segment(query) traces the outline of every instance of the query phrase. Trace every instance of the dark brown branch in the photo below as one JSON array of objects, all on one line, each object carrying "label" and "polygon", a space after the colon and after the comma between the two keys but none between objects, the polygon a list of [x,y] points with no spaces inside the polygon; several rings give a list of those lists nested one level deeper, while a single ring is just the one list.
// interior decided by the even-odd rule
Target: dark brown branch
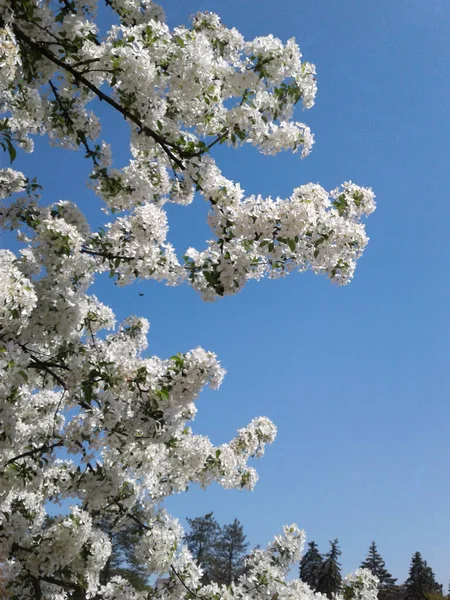
[{"label": "dark brown branch", "polygon": [[79,586],[78,586],[73,583],[69,581],[65,581],[49,576],[39,575],[39,579],[48,583],[62,587],[65,589],[74,590],[80,590]]},{"label": "dark brown branch", "polygon": [[193,590],[189,588],[183,579],[172,564],[171,563],[170,567],[173,572],[178,579],[186,590],[192,595],[200,600],[205,600],[203,596],[201,596],[198,594]]},{"label": "dark brown branch", "polygon": [[213,147],[218,143],[227,138],[229,134],[229,130],[226,130],[225,132],[220,135],[214,140],[209,144],[206,147],[206,149],[203,149],[191,155],[190,154],[190,158],[193,158],[201,156],[211,149]]},{"label": "dark brown branch", "polygon": [[10,459],[5,463],[5,467],[23,458],[31,456],[38,453],[44,453],[52,450],[63,445],[62,440],[53,444],[44,444],[41,446],[28,451],[18,455]]},{"label": "dark brown branch", "polygon": [[56,420],[59,411],[65,395],[67,390],[63,390],[65,391],[63,392],[56,408],[53,415],[52,438],[53,437],[55,436]]},{"label": "dark brown branch", "polygon": [[52,366],[59,368],[62,366],[50,364],[40,361],[32,356],[33,361],[30,365],[31,368],[38,370],[42,370],[51,375],[60,386],[65,390],[68,390],[67,385],[63,379],[50,368]]},{"label": "dark brown branch", "polygon": [[118,259],[126,261],[132,261],[133,257],[112,254],[105,252],[100,252],[88,249],[89,248],[82,248],[81,253],[105,258],[109,260],[113,260]]},{"label": "dark brown branch", "polygon": [[72,65],[75,68],[81,66],[87,65],[93,63],[98,62],[101,60],[98,58],[94,58],[90,59],[87,59],[81,60],[77,62]]},{"label": "dark brown branch", "polygon": [[[51,576],[41,575],[37,576],[31,575],[31,573],[25,568],[32,581],[35,592],[36,594],[37,588],[36,584],[38,584],[40,589],[39,581],[42,581],[56,585],[65,589],[74,590],[80,590],[79,586],[69,581],[61,580]],[[11,550],[13,554],[18,550],[24,552],[32,552],[32,549],[24,547],[14,543]],[[42,598],[42,596],[37,596],[37,598]]]},{"label": "dark brown branch", "polygon": [[222,134],[216,138],[216,139],[207,146],[208,150],[210,149],[218,143],[226,138],[229,134],[229,129]]},{"label": "dark brown branch", "polygon": [[114,500],[114,504],[118,507],[120,512],[125,516],[130,518],[131,519],[139,526],[143,529],[147,531],[151,531],[151,528],[149,527],[143,523],[136,517],[131,513],[126,511],[123,507],[118,500]]},{"label": "dark brown branch", "polygon": [[35,578],[37,577],[32,577],[31,580],[34,591],[35,596],[35,600],[42,600],[42,591],[39,579]]}]

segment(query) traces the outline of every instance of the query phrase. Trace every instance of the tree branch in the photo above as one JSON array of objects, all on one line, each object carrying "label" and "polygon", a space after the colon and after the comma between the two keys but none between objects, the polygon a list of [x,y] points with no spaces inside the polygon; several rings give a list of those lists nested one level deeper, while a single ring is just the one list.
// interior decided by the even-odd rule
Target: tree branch
[{"label": "tree branch", "polygon": [[181,583],[183,586],[191,595],[200,600],[204,600],[206,599],[195,592],[195,591],[189,588],[183,579],[172,564],[169,566],[177,578]]},{"label": "tree branch", "polygon": [[79,590],[81,588],[69,581],[65,581],[49,576],[41,575],[40,574],[39,579],[48,583],[62,587],[65,589],[75,590]]},{"label": "tree branch", "polygon": [[[64,390],[68,389],[67,385],[63,379],[50,368],[49,364],[41,361],[32,356],[33,363],[30,364],[30,367],[37,370],[43,370],[53,377]],[[60,365],[50,365],[56,367],[61,368]]]},{"label": "tree branch", "polygon": [[118,500],[114,500],[114,504],[118,507],[121,513],[125,516],[130,518],[131,519],[139,526],[143,529],[147,531],[151,531],[151,528],[146,525],[143,523],[136,517],[131,513],[126,511],[123,507]]},{"label": "tree branch", "polygon": [[113,260],[118,259],[126,261],[132,261],[133,257],[111,254],[112,253],[94,251],[84,247],[84,248],[81,249],[81,253],[105,258],[109,260]]},{"label": "tree branch", "polygon": [[[127,119],[139,127],[139,129],[158,143],[167,155],[181,170],[185,169],[183,162],[173,154],[163,137],[144,124],[141,119],[132,113],[89,81],[85,76],[80,73],[71,65],[57,57],[47,48],[42,46],[40,42],[33,39],[28,35],[19,29],[16,24],[12,24],[13,31],[17,38],[21,40],[52,62],[72,75],[75,81],[82,84],[94,93],[99,99],[104,101],[120,113]],[[63,40],[60,45],[64,47]]]},{"label": "tree branch", "polygon": [[61,441],[52,444],[44,444],[41,446],[28,451],[18,455],[10,459],[5,463],[5,467],[15,462],[20,459],[39,453],[44,453],[52,450],[55,448],[63,446],[63,442]]}]

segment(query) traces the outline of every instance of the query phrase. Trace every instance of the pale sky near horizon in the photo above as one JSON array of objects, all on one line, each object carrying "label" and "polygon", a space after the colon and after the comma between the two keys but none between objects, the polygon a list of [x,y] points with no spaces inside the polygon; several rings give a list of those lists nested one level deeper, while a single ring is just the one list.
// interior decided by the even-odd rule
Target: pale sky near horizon
[{"label": "pale sky near horizon", "polygon": [[[450,423],[448,351],[449,326],[448,231],[450,185],[450,4],[449,0],[226,0],[179,0],[163,2],[170,26],[185,23],[196,10],[216,11],[228,26],[235,26],[247,38],[272,33],[283,40],[295,36],[306,59],[317,65],[318,94],[315,108],[295,115],[310,126],[317,140],[310,156],[301,161],[298,155],[260,156],[251,147],[235,151],[219,148],[216,155],[225,175],[241,183],[248,193],[287,197],[297,185],[314,181],[331,190],[347,179],[374,188],[379,208],[366,222],[371,240],[350,285],[342,289],[312,274],[294,274],[283,280],[251,283],[237,296],[206,305],[192,290],[144,282],[119,290],[101,279],[94,292],[122,318],[133,313],[150,319],[149,351],[164,357],[200,345],[217,353],[228,373],[221,390],[201,395],[195,431],[209,434],[215,444],[226,441],[255,416],[268,415],[279,427],[278,439],[256,466],[261,477],[254,492],[223,491],[216,486],[205,492],[194,489],[169,501],[167,506],[180,518],[197,516],[213,511],[222,525],[238,517],[252,544],[265,544],[286,523],[297,522],[325,553],[330,539],[340,538],[343,570],[354,570],[363,559],[374,538],[390,572],[402,582],[406,578],[411,555],[419,549],[446,590],[450,574]],[[80,154],[51,149],[41,140],[34,155],[18,158],[17,167],[44,181],[47,201],[88,199],[93,220],[95,199],[82,188],[88,172]],[[189,245],[202,247],[209,234],[205,221],[206,207],[198,198],[192,207],[170,207],[170,238],[181,251]],[[108,117],[104,135],[116,156],[127,152],[123,123]]]}]

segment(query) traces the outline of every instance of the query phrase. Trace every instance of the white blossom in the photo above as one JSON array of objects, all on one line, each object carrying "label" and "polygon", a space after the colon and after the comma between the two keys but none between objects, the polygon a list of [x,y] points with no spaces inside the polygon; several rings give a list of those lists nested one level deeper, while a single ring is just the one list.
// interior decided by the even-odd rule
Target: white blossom
[{"label": "white blossom", "polygon": [[[266,417],[255,418],[232,439],[216,447],[206,435],[192,433],[198,396],[206,386],[218,390],[226,373],[215,354],[198,347],[164,358],[147,354],[149,321],[132,315],[117,326],[114,312],[88,290],[103,272],[123,286],[139,278],[193,286],[207,301],[236,293],[251,279],[283,276],[295,270],[323,273],[339,285],[349,283],[368,240],[362,219],[375,210],[373,190],[348,182],[329,193],[318,184],[302,184],[285,199],[246,194],[239,184],[224,176],[212,155],[217,144],[252,145],[264,155],[289,150],[305,157],[315,141],[307,124],[294,120],[294,106],[313,107],[316,93],[315,66],[304,61],[294,38],[284,43],[270,34],[248,41],[235,29],[226,27],[215,13],[196,13],[189,27],[168,28],[161,8],[150,0],[111,0],[105,4],[110,16],[97,19],[97,0],[52,3],[35,0],[0,1],[0,70],[1,144],[13,161],[16,147],[32,152],[34,136],[44,134],[52,145],[81,150],[91,165],[90,185],[102,201],[109,222],[92,231],[80,201],[42,199],[38,181],[10,168],[0,168],[0,228],[16,231],[20,251],[0,250],[0,552],[3,579],[13,600],[68,600],[74,596],[99,600],[130,600],[199,598],[204,600],[323,599],[298,580],[288,580],[289,568],[299,559],[306,536],[295,525],[287,526],[265,550],[255,549],[240,580],[227,587],[202,583],[202,572],[187,549],[181,524],[162,507],[166,498],[195,484],[206,487],[215,481],[225,488],[253,489],[259,476],[250,461],[261,457],[276,435],[276,426]],[[144,594],[121,576],[101,584],[102,572],[111,552],[111,536],[98,525],[105,518],[118,530],[131,522],[140,527],[137,552],[149,575],[162,574],[168,584]],[[192,248],[180,253],[169,241],[168,202],[188,207],[197,193],[208,203],[211,237],[202,249]],[[111,145],[100,139],[101,129],[95,100],[100,100],[130,125],[130,160],[120,168],[114,161]],[[367,571],[359,570],[344,580],[342,599],[376,600],[376,581]],[[70,504],[71,508],[49,521],[49,509]]]}]

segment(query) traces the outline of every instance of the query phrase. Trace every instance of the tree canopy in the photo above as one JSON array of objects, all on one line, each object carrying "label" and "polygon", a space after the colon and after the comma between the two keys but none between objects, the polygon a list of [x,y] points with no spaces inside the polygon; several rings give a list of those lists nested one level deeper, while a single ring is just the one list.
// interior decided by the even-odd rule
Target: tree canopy
[{"label": "tree canopy", "polygon": [[434,573],[422,556],[420,552],[416,552],[412,557],[409,571],[409,575],[405,583],[406,593],[406,600],[426,600],[430,594],[442,594],[442,586],[436,582]]},{"label": "tree canopy", "polygon": [[205,516],[187,520],[191,530],[186,534],[185,539],[188,547],[194,559],[203,568],[203,575],[202,580],[210,582],[215,580],[216,560],[216,549],[218,540],[220,533],[220,527],[212,513],[205,514]]},{"label": "tree canopy", "polygon": [[[309,269],[341,285],[349,283],[368,240],[363,220],[375,209],[373,190],[347,182],[329,192],[316,183],[301,184],[287,199],[245,195],[239,184],[225,177],[212,155],[221,142],[233,148],[249,143],[266,155],[288,150],[307,155],[314,139],[307,125],[293,120],[294,105],[313,106],[316,91],[315,66],[304,60],[294,39],[284,44],[271,35],[248,40],[209,11],[195,14],[190,25],[169,29],[161,8],[149,0],[107,0],[100,19],[96,0],[11,0],[0,3],[0,144],[14,162],[17,152],[32,151],[34,137],[41,134],[61,149],[81,149],[91,167],[90,185],[102,202],[107,216],[101,228],[88,223],[84,199],[56,201],[46,197],[36,173],[23,173],[10,167],[0,169],[0,227],[17,233],[19,249],[0,251],[0,392],[1,546],[4,584],[13,600],[141,600],[163,593],[165,600],[274,598],[288,600],[302,594],[315,597],[299,580],[288,579],[289,569],[299,560],[305,535],[296,525],[289,525],[265,548],[252,551],[243,574],[228,586],[202,582],[202,571],[184,542],[184,528],[163,506],[167,496],[186,490],[191,483],[206,487],[216,481],[225,488],[253,489],[258,475],[249,460],[261,457],[276,435],[276,427],[267,417],[256,417],[228,442],[215,447],[206,435],[193,434],[190,424],[196,413],[195,401],[204,387],[219,388],[225,373],[214,353],[198,347],[166,358],[146,355],[148,319],[131,315],[117,326],[114,312],[92,293],[91,286],[103,273],[123,287],[139,278],[192,286],[206,301],[237,293],[249,280]],[[175,249],[167,240],[167,203],[190,206],[196,193],[208,203],[211,238],[202,249]],[[126,573],[106,577],[105,570],[119,544],[131,544],[143,578],[159,576],[160,588],[145,591]],[[106,104],[109,119],[124,119],[129,127],[130,161],[122,168],[113,167],[113,148],[103,139],[102,124]],[[362,569],[345,580],[365,600],[375,598],[374,578]],[[337,591],[337,542],[324,563],[323,589]],[[48,510],[70,502],[72,507],[48,522]]]},{"label": "tree canopy", "polygon": [[319,551],[317,544],[313,541],[308,543],[308,549],[300,561],[300,576],[301,580],[308,584],[313,590],[318,590],[319,580],[323,564],[323,558]]},{"label": "tree canopy", "polygon": [[331,599],[339,590],[342,584],[341,567],[338,559],[341,554],[338,539],[330,541],[330,550],[324,557],[319,574],[317,586],[317,592],[318,592],[327,596]]},{"label": "tree canopy", "polygon": [[373,541],[370,546],[367,557],[361,564],[361,568],[369,569],[379,580],[379,588],[391,588],[395,585],[396,579],[392,577],[392,576],[386,568],[384,559],[381,556],[378,551],[375,541]]}]

